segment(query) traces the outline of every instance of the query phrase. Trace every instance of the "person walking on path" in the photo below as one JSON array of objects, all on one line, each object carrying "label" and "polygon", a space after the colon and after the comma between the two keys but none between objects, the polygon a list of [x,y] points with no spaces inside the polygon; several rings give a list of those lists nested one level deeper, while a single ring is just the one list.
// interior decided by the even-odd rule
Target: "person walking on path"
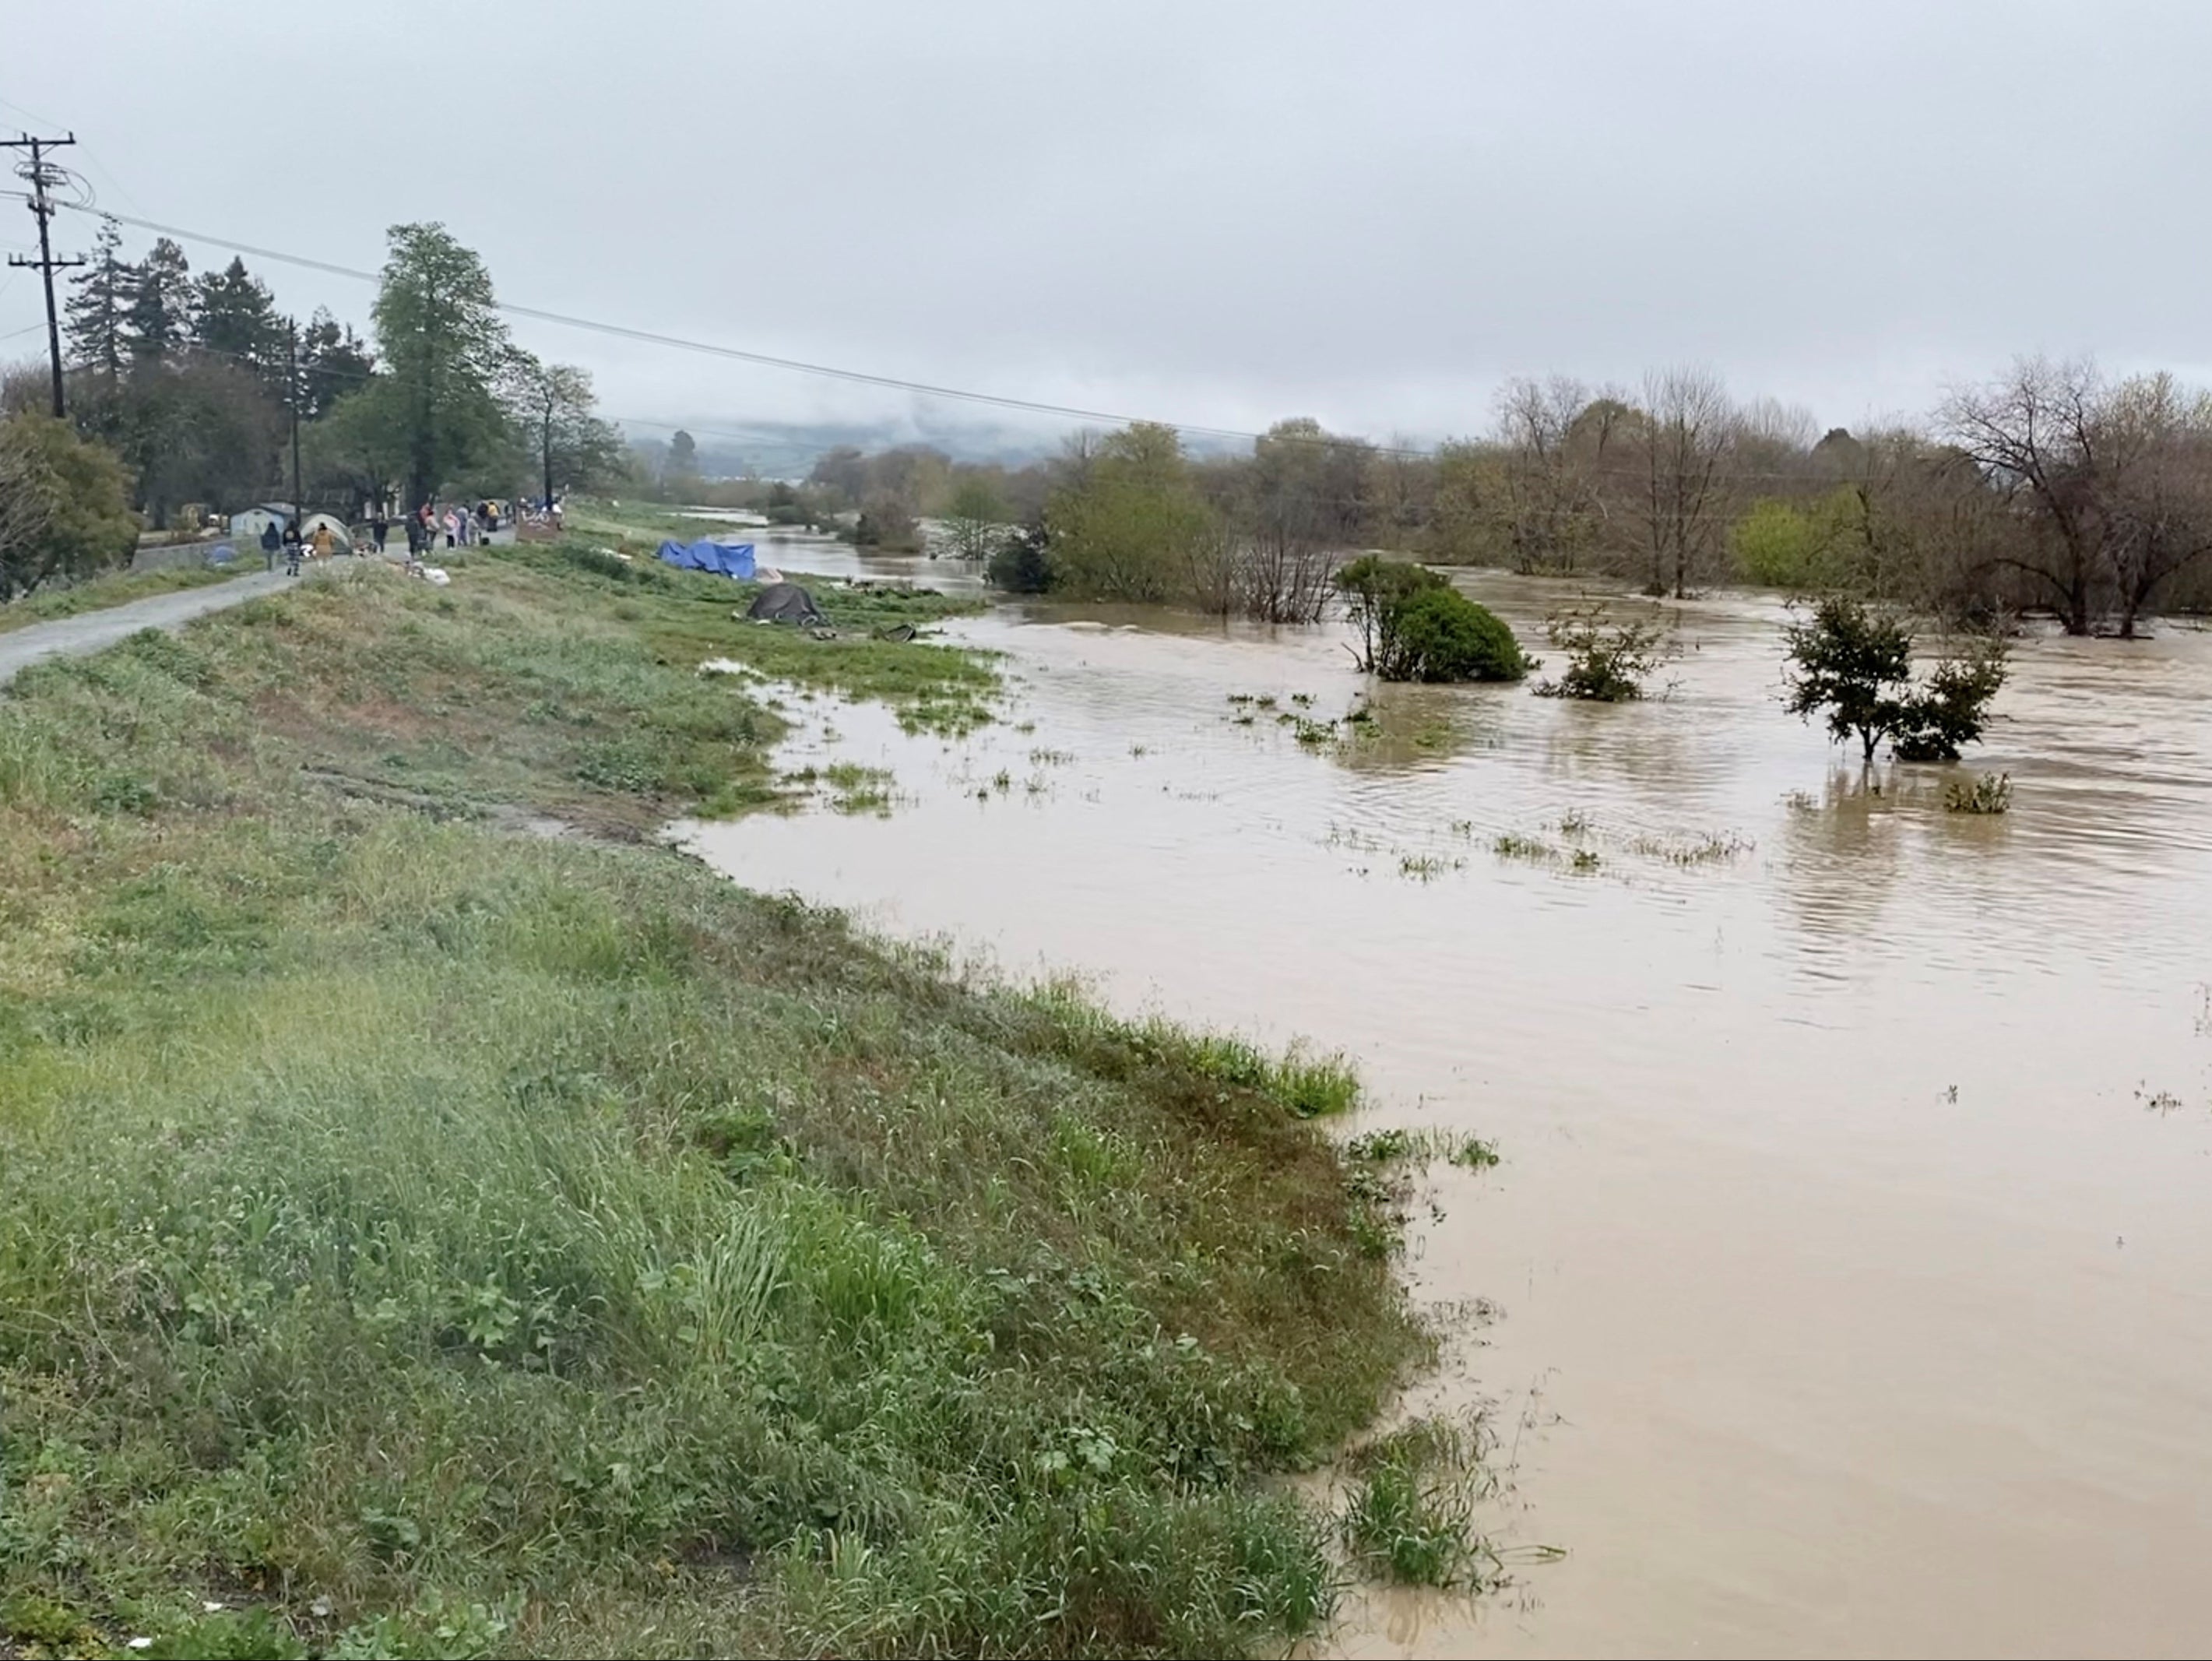
[{"label": "person walking on path", "polygon": [[312,534],[311,542],[313,557],[319,561],[330,559],[334,551],[334,539],[329,526],[325,523],[318,523]]},{"label": "person walking on path", "polygon": [[449,507],[443,516],[443,527],[447,548],[453,549],[458,545],[459,525],[458,517],[454,510]]},{"label": "person walking on path", "polygon": [[390,525],[384,509],[380,506],[370,521],[371,533],[376,551],[380,557],[385,552]]},{"label": "person walking on path", "polygon": [[264,569],[273,573],[283,539],[272,518],[265,524],[258,539],[264,557]]},{"label": "person walking on path", "polygon": [[296,524],[288,524],[283,538],[286,554],[288,575],[296,577],[300,575],[303,550],[301,538]]}]

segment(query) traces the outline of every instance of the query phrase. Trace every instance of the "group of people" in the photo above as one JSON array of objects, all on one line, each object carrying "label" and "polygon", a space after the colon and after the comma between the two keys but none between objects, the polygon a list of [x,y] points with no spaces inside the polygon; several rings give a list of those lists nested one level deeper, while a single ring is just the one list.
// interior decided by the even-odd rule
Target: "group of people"
[{"label": "group of people", "polygon": [[[466,547],[488,542],[492,533],[501,527],[501,513],[498,504],[484,499],[471,508],[464,504],[449,505],[441,512],[427,501],[407,517],[410,558],[416,559],[435,547],[442,532],[446,548]],[[372,522],[377,531],[379,549],[382,549],[385,522],[380,520]]]},{"label": "group of people", "polygon": [[[393,521],[380,504],[352,538],[342,539],[327,520],[315,521],[303,537],[297,520],[281,523],[274,518],[265,524],[258,539],[267,568],[273,572],[281,552],[289,575],[297,576],[305,558],[326,559],[340,552],[359,553],[358,541],[368,541],[380,556],[386,551]],[[410,566],[417,565],[437,545],[441,535],[447,549],[483,545],[501,526],[501,506],[487,499],[471,506],[455,503],[441,509],[427,500],[404,518]]]},{"label": "group of people", "polygon": [[295,577],[301,574],[303,557],[330,558],[337,550],[337,541],[327,522],[317,522],[303,540],[297,521],[288,522],[280,532],[274,520],[265,524],[259,540],[267,569],[273,572],[280,550],[285,557],[288,575]]}]

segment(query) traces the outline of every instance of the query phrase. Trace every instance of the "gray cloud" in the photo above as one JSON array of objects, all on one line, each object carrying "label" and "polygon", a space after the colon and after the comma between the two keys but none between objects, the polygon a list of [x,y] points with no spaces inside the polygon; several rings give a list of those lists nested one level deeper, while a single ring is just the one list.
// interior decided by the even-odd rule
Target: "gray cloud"
[{"label": "gray cloud", "polygon": [[[2194,3],[1785,6],[1769,4],[1043,5],[465,3],[313,5],[235,0],[216,8],[81,1],[15,18],[0,97],[76,128],[80,161],[108,205],[356,265],[379,264],[385,224],[439,218],[484,253],[507,299],[758,350],[1051,400],[1241,428],[1296,412],[1380,435],[1477,429],[1503,376],[1555,370],[1628,383],[1650,364],[1691,360],[1838,422],[1923,406],[1946,381],[1990,372],[2018,350],[2098,351],[2114,365],[2212,372],[2197,172],[2212,136],[2212,9]],[[743,422],[898,414],[905,400],[526,323],[526,344],[592,368],[616,415]],[[270,266],[281,300],[366,317],[361,286]],[[0,292],[0,335],[39,318],[27,273]],[[6,210],[0,241],[27,243],[29,216]]]}]

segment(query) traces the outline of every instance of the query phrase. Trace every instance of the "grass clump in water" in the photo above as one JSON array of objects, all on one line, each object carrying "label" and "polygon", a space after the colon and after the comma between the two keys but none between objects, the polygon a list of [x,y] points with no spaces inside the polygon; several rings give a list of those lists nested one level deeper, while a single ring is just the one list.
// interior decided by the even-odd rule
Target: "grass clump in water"
[{"label": "grass clump in water", "polygon": [[1557,849],[1540,839],[1516,833],[1503,833],[1493,841],[1493,850],[1498,857],[1539,862],[1548,862],[1558,859]]},{"label": "grass clump in water", "polygon": [[1999,815],[2009,811],[2013,788],[2008,773],[1979,775],[1968,782],[1954,782],[1947,787],[1944,803],[1948,811],[1975,815]]},{"label": "grass clump in water", "polygon": [[866,813],[886,816],[890,812],[892,774],[888,770],[848,763],[830,764],[820,775],[831,793],[831,806],[836,812],[849,815]]},{"label": "grass clump in water", "polygon": [[27,672],[0,706],[0,1603],[117,1648],[133,1633],[204,1652],[454,1653],[1250,1653],[1279,1650],[1328,1614],[1329,1523],[1269,1480],[1325,1460],[1427,1352],[1334,1145],[1307,1120],[1357,1098],[1349,1067],[951,978],[939,961],[861,940],[836,916],[749,893],[659,848],[501,834],[498,812],[526,808],[624,833],[680,808],[762,751],[744,700],[600,612],[601,575],[473,559],[444,593],[398,580],[312,583],[167,636]]},{"label": "grass clump in water", "polygon": [[1475,1527],[1475,1507],[1486,1488],[1479,1429],[1440,1419],[1423,1419],[1370,1443],[1348,1461],[1352,1484],[1340,1521],[1341,1540],[1356,1565],[1376,1577],[1417,1585],[1480,1587],[1497,1563]]}]

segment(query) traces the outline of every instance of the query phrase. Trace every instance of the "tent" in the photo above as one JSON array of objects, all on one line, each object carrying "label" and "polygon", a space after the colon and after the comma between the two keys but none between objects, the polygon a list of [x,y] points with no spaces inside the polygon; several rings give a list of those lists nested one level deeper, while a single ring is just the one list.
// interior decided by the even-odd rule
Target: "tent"
[{"label": "tent", "polygon": [[746,615],[751,619],[781,623],[818,624],[823,620],[811,593],[803,587],[791,582],[776,582],[764,586],[750,604]]},{"label": "tent", "polygon": [[658,554],[662,561],[681,569],[713,572],[741,580],[750,580],[755,574],[754,545],[749,543],[738,544],[719,542],[708,538],[687,545],[671,540],[663,542]]},{"label": "tent", "polygon": [[303,537],[311,539],[317,528],[327,527],[331,532],[335,546],[343,551],[351,551],[354,538],[344,520],[328,513],[309,512],[303,520]]},{"label": "tent", "polygon": [[287,503],[264,503],[230,515],[228,528],[232,538],[256,544],[264,528],[272,523],[281,532],[290,521],[293,508]]}]

